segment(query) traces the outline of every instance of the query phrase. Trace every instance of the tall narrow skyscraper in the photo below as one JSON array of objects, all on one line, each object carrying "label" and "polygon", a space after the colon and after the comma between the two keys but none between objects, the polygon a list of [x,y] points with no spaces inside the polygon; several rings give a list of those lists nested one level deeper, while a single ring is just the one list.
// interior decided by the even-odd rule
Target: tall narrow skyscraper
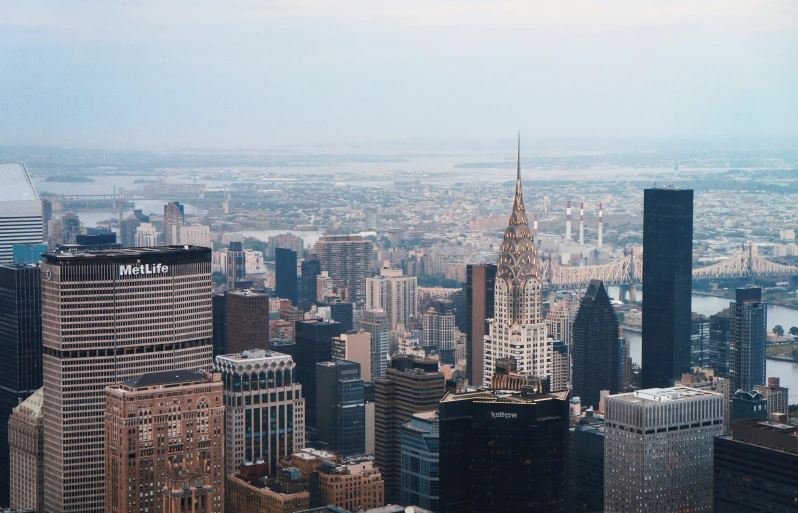
[{"label": "tall narrow skyscraper", "polygon": [[585,294],[582,298],[573,328],[573,370],[572,374],[573,384],[573,395],[580,398],[583,406],[599,409],[600,393],[603,389],[613,394],[619,393],[620,375],[619,365],[622,359],[620,355],[619,332],[618,320],[603,283],[599,280],[591,280]]},{"label": "tall narrow skyscraper", "polygon": [[306,425],[312,429],[316,429],[316,408],[317,404],[316,395],[317,388],[316,383],[317,376],[316,369],[317,363],[333,360],[332,353],[333,339],[341,335],[341,323],[333,322],[309,321],[297,321],[296,326],[296,342],[293,355],[296,363],[296,375],[304,390],[306,418]]},{"label": "tall narrow skyscraper", "polygon": [[540,377],[552,377],[553,341],[547,337],[547,328],[541,312],[542,294],[542,279],[535,245],[524,206],[520,170],[520,141],[519,137],[515,198],[508,226],[505,232],[498,260],[494,294],[494,317],[489,324],[489,335],[484,338],[483,382],[490,382],[497,360],[501,358],[515,358],[518,371]]},{"label": "tall narrow skyscraper", "polygon": [[315,254],[309,254],[304,260],[301,265],[301,300],[306,300],[313,302],[317,300],[317,278],[321,271],[321,265]]},{"label": "tall narrow skyscraper", "polygon": [[181,244],[180,235],[181,229],[184,225],[184,206],[177,202],[169,202],[164,207],[164,218],[163,220],[165,244],[168,246]]},{"label": "tall narrow skyscraper", "polygon": [[736,289],[736,301],[730,305],[729,314],[730,329],[729,336],[729,377],[733,390],[752,391],[756,385],[766,385],[766,353],[767,331],[766,325],[767,311],[767,304],[761,301],[761,287],[749,287]]},{"label": "tall narrow skyscraper", "polygon": [[493,264],[468,264],[467,268],[466,301],[467,368],[466,373],[470,383],[476,385],[483,385],[484,357],[484,339],[489,330],[487,320],[494,317],[494,291],[497,266]]},{"label": "tall narrow skyscraper", "polygon": [[333,362],[321,362],[316,365],[317,428],[316,432],[320,440],[329,444],[329,448],[346,456],[361,455],[365,453],[366,421],[364,394],[364,381],[361,375],[360,363],[346,360],[338,360]]},{"label": "tall narrow skyscraper", "polygon": [[89,251],[77,254],[46,253],[42,265],[42,317],[44,385],[45,507],[48,512],[105,513],[105,388],[148,372],[209,369],[212,359],[211,249],[173,247]]},{"label": "tall narrow skyscraper", "polygon": [[293,250],[282,248],[275,248],[275,269],[276,287],[275,292],[277,297],[290,300],[295,306],[298,302],[297,285],[297,253]]},{"label": "tall narrow skyscraper", "polygon": [[388,316],[391,330],[396,329],[397,325],[408,325],[410,318],[417,314],[417,276],[403,276],[402,270],[390,268],[389,262],[385,261],[379,277],[367,278],[366,283],[366,300],[365,309],[384,309]]},{"label": "tall narrow skyscraper", "polygon": [[8,425],[12,410],[42,386],[42,361],[41,296],[40,273],[38,266],[18,264],[0,264],[0,505],[9,505],[9,478],[10,473]]},{"label": "tall narrow skyscraper", "polygon": [[386,312],[380,308],[376,310],[367,310],[363,312],[363,316],[360,322],[360,328],[371,336],[372,359],[371,366],[371,370],[373,378],[385,376],[388,365],[388,353],[390,333],[389,321]]},{"label": "tall narrow skyscraper", "polygon": [[644,389],[669,387],[684,374],[690,372],[691,348],[692,241],[693,237],[693,191],[670,188],[645,189],[644,195],[643,260],[642,385]]}]

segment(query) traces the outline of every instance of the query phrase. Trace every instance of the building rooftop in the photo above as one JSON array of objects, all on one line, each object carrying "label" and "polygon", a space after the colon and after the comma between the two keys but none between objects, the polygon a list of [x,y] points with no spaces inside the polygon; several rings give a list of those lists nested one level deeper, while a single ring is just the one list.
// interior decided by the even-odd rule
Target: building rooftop
[{"label": "building rooftop", "polygon": [[39,418],[43,417],[43,388],[40,388],[16,407],[15,409],[24,410],[25,414],[31,417]]},{"label": "building rooftop", "polygon": [[533,403],[555,399],[560,400],[568,400],[569,391],[559,391],[536,395],[523,394],[522,392],[510,390],[495,390],[477,389],[479,390],[469,391],[464,393],[454,394],[447,392],[445,396],[441,399],[441,403],[469,400],[474,400],[478,402],[521,403],[531,404]]},{"label": "building rooftop", "polygon": [[159,246],[157,247],[127,248],[92,250],[84,250],[72,252],[49,252],[44,254],[45,259],[52,262],[72,260],[105,258],[106,259],[128,260],[141,257],[156,256],[194,254],[199,255],[210,254],[211,250],[207,248],[195,246]]},{"label": "building rooftop", "polygon": [[169,371],[146,373],[134,378],[122,382],[121,384],[127,387],[134,388],[162,385],[178,384],[202,381],[206,378],[201,374],[186,370]]},{"label": "building rooftop", "polygon": [[681,386],[667,388],[655,388],[643,390],[639,390],[632,393],[620,394],[607,397],[617,400],[621,400],[632,403],[654,404],[658,403],[687,400],[694,400],[704,398],[711,396],[718,396],[719,394],[707,391]]},{"label": "building rooftop", "polygon": [[0,164],[0,202],[8,202],[31,201],[39,202],[39,197],[34,187],[29,174],[23,163],[17,163],[15,164]]},{"label": "building rooftop", "polygon": [[232,290],[227,292],[228,295],[244,296],[265,297],[269,298],[268,294],[267,294],[249,289],[238,289]]}]

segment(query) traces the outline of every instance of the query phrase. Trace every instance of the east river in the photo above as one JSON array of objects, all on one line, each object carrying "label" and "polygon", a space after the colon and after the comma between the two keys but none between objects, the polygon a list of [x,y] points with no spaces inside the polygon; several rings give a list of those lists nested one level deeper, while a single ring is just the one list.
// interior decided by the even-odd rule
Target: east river
[{"label": "east river", "polygon": [[[798,404],[798,363],[773,360],[768,359],[767,364],[767,377],[780,377],[782,387],[789,388],[789,404]],[[769,330],[776,325],[781,325],[787,331],[792,326],[798,326],[798,310],[782,306],[769,304],[767,324]],[[692,311],[708,316],[719,312],[725,308],[729,308],[732,299],[712,296],[692,295]],[[641,363],[642,337],[640,332],[625,331],[630,344],[630,353],[633,361],[637,364]],[[609,287],[611,296],[617,297],[618,292],[617,287]],[[638,289],[638,299],[640,299],[640,293]]]}]

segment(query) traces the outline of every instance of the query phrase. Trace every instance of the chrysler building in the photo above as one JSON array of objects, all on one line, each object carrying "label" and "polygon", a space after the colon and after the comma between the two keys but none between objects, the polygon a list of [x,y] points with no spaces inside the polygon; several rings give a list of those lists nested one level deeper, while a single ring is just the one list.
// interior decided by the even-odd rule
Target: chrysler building
[{"label": "chrysler building", "polygon": [[508,226],[505,232],[498,260],[494,297],[494,318],[489,321],[489,334],[484,337],[484,385],[490,385],[498,358],[514,358],[517,363],[517,371],[534,376],[543,377],[552,376],[553,341],[548,339],[547,327],[541,313],[542,289],[542,280],[535,243],[533,239],[523,201],[520,171],[520,139],[519,135],[516,188],[514,203]]}]

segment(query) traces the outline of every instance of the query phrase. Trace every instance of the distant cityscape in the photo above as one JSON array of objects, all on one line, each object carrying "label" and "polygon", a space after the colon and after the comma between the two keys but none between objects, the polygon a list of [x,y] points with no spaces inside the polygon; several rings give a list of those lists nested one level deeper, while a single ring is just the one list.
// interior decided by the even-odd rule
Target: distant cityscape
[{"label": "distant cityscape", "polygon": [[181,153],[172,154],[2,148],[0,166],[0,492],[0,511],[64,513],[244,513],[733,512],[798,512],[798,230],[796,156],[792,152],[672,149],[546,152],[523,148],[520,137],[512,153],[502,151]]}]

